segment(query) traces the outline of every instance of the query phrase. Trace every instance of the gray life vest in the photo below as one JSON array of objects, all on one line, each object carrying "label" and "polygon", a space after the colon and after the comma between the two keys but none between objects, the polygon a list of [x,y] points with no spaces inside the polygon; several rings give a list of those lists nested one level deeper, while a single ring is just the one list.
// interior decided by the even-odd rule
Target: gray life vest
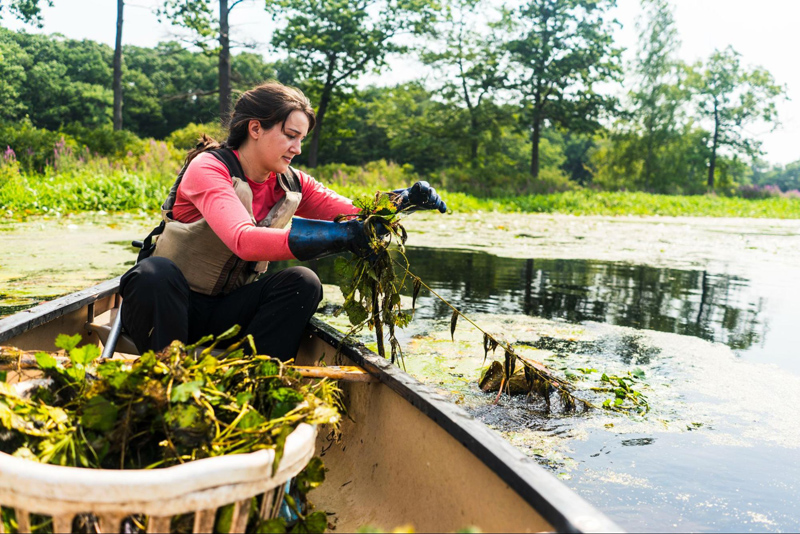
[{"label": "gray life vest", "polygon": [[[228,293],[253,281],[268,268],[269,261],[245,261],[234,254],[215,233],[204,218],[190,223],[183,223],[171,218],[178,187],[186,168],[183,168],[162,207],[162,215],[165,225],[162,233],[155,238],[155,246],[152,256],[168,258],[178,266],[193,291],[212,296]],[[254,218],[252,204],[253,194],[245,178],[235,176],[236,170],[222,157],[234,155],[227,149],[218,149],[229,151],[229,154],[218,155],[216,150],[211,152],[226,165],[231,173],[234,191],[247,210],[253,223],[260,227],[279,228],[288,228],[302,198],[299,176],[291,167],[288,173],[277,175],[277,182],[286,194],[270,210],[266,217],[258,222]]]}]

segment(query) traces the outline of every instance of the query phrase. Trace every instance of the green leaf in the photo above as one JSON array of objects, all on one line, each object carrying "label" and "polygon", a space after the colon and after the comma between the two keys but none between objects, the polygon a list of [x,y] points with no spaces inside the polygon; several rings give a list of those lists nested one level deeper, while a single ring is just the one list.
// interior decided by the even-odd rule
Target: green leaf
[{"label": "green leaf", "polygon": [[183,404],[172,407],[165,415],[165,420],[171,428],[193,429],[199,427],[202,419],[202,414],[199,408],[193,404]]},{"label": "green leaf", "polygon": [[223,333],[216,337],[216,341],[220,341],[232,338],[238,334],[242,328],[238,324],[233,326]]},{"label": "green leaf", "polygon": [[242,429],[248,429],[255,428],[265,423],[266,419],[254,409],[249,409],[239,422],[237,426]]},{"label": "green leaf", "polygon": [[58,371],[63,375],[71,379],[71,384],[74,385],[83,384],[85,377],[86,372],[83,366],[72,366],[62,370],[56,369]]},{"label": "green leaf", "polygon": [[642,369],[637,367],[632,371],[633,376],[640,380],[645,378],[645,373]]},{"label": "green leaf", "polygon": [[196,380],[173,387],[170,402],[175,403],[185,402],[201,391],[200,390],[206,381],[203,380]]},{"label": "green leaf", "polygon": [[236,401],[239,406],[243,406],[245,403],[249,403],[249,401],[253,398],[253,394],[247,391],[243,391],[245,392],[241,392],[236,395]]},{"label": "green leaf", "polygon": [[306,494],[311,490],[319,486],[325,479],[325,474],[326,470],[320,457],[313,457],[301,473],[297,475],[296,482],[298,491],[302,494]]},{"label": "green leaf", "polygon": [[304,400],[303,395],[295,390],[285,387],[281,387],[277,389],[269,391],[269,395],[270,399],[273,403],[273,407],[270,416],[273,420],[282,417],[297,406],[301,402]]},{"label": "green leaf", "polygon": [[620,398],[616,398],[614,401],[614,405],[617,406],[623,405],[624,399]]},{"label": "green leaf", "polygon": [[82,337],[79,333],[72,336],[69,336],[65,334],[61,334],[56,337],[55,346],[68,352],[75,348],[82,339]]},{"label": "green leaf", "polygon": [[57,368],[58,364],[57,360],[48,353],[44,352],[39,352],[35,355],[38,366],[44,370],[52,369]]},{"label": "green leaf", "polygon": [[98,345],[88,344],[78,348],[73,348],[69,354],[71,362],[75,365],[87,365],[100,356],[101,352]]},{"label": "green leaf", "polygon": [[261,363],[259,370],[259,374],[264,377],[277,376],[280,368],[278,363],[275,361],[269,360]]},{"label": "green leaf", "polygon": [[206,355],[198,364],[198,368],[202,370],[205,373],[210,374],[214,373],[218,365],[218,359],[210,355]]},{"label": "green leaf", "polygon": [[347,315],[349,320],[352,325],[357,325],[362,323],[369,317],[369,313],[363,305],[355,301],[345,302],[343,307]]},{"label": "green leaf", "polygon": [[93,397],[85,404],[81,418],[81,424],[87,428],[105,432],[111,431],[114,428],[119,410],[117,406],[102,396],[98,395]]},{"label": "green leaf", "polygon": [[98,365],[96,372],[98,377],[107,381],[110,386],[114,389],[118,389],[122,388],[130,374],[129,372],[122,369],[125,364],[123,362],[115,360],[110,360]]},{"label": "green leaf", "polygon": [[255,531],[260,534],[282,534],[288,531],[285,519],[279,517],[272,519],[264,520],[260,522]]},{"label": "green leaf", "polygon": [[234,509],[235,504],[229,504],[219,508],[214,532],[229,533],[231,529]]},{"label": "green leaf", "polygon": [[137,361],[137,366],[143,370],[148,371],[154,368],[156,363],[157,363],[157,359],[153,351],[148,351],[140,357]]},{"label": "green leaf", "polygon": [[318,511],[319,512],[314,512],[306,516],[305,520],[300,520],[291,530],[292,533],[307,534],[305,533],[314,534],[320,534],[324,533],[327,527],[327,517],[324,512]]}]

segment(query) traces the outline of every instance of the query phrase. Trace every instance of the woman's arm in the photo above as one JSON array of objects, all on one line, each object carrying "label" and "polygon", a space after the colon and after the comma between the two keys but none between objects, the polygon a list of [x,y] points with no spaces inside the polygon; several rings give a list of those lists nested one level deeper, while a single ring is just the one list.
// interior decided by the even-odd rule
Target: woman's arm
[{"label": "woman's arm", "polygon": [[355,207],[351,200],[329,189],[307,174],[298,170],[302,186],[302,199],[297,211],[296,215],[305,218],[331,221],[341,214],[356,214],[361,210]]},{"label": "woman's arm", "polygon": [[179,188],[173,212],[174,219],[186,223],[205,218],[211,228],[234,254],[247,261],[274,261],[294,258],[288,246],[288,230],[259,227],[254,225],[247,210],[237,196],[232,186],[232,180],[225,165],[211,154],[205,153],[196,157],[189,165]]}]

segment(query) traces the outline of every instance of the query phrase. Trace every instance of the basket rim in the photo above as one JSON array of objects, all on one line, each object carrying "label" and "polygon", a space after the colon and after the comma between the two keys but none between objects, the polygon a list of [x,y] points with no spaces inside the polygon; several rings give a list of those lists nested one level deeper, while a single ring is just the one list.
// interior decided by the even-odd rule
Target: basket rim
[{"label": "basket rim", "polygon": [[143,503],[177,498],[188,493],[212,489],[216,487],[284,478],[282,471],[291,469],[300,461],[314,451],[317,426],[301,423],[286,439],[283,456],[275,473],[272,472],[275,453],[274,449],[264,449],[248,453],[206,458],[164,468],[115,470],[41,464],[31,460],[14,457],[0,451],[0,500],[6,494],[13,494],[18,497],[28,496],[35,499],[49,499],[91,503],[110,503],[128,500]]}]

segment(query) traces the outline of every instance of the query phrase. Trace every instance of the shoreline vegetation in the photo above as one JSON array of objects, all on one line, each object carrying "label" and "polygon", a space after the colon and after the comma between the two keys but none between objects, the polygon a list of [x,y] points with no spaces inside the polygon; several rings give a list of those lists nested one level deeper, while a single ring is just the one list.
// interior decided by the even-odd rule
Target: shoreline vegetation
[{"label": "shoreline vegetation", "polygon": [[[446,175],[420,176],[410,168],[381,160],[361,166],[325,165],[309,170],[317,179],[339,193],[352,198],[380,190],[389,190],[407,185],[419,179],[427,179],[438,188],[453,212],[556,213],[577,215],[632,216],[676,216],[800,219],[800,199],[787,196],[754,199],[715,195],[669,195],[641,192],[607,191],[579,188],[561,192],[484,197],[448,189]],[[180,153],[168,143],[151,141],[147,150],[138,155],[130,152],[120,159],[89,155],[61,146],[54,149],[54,159],[39,172],[21,170],[12,150],[7,149],[0,162],[0,218],[8,220],[24,220],[33,215],[58,215],[88,211],[124,212],[129,211],[157,212],[180,167]]]},{"label": "shoreline vegetation", "polygon": [[[126,131],[85,130],[77,136],[34,128],[29,125],[16,130],[15,148],[8,144],[0,155],[0,220],[23,220],[32,215],[54,215],[91,211],[122,212],[157,212],[176,176],[186,151],[209,126],[192,124],[174,132],[164,140],[142,139]],[[746,195],[726,195],[719,193],[673,195],[634,191],[607,191],[540,177],[532,191],[507,187],[485,191],[479,181],[463,182],[464,171],[480,177],[481,173],[456,166],[429,173],[417,172],[413,166],[378,160],[361,165],[327,164],[311,169],[297,165],[331,189],[351,198],[407,186],[418,180],[428,180],[441,192],[453,212],[549,213],[615,216],[681,216],[800,219],[800,195],[793,191],[783,192],[776,188],[751,188]],[[491,180],[491,169],[485,169],[487,180]],[[217,137],[221,137],[221,131],[211,131]]]}]

